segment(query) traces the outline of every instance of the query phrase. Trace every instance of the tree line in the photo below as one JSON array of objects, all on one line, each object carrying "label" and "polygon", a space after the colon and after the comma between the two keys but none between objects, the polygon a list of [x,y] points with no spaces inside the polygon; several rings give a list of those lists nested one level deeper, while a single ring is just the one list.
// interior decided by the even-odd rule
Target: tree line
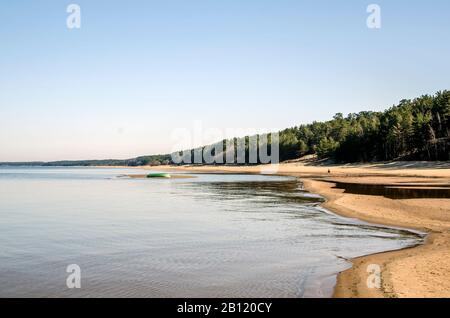
[{"label": "tree line", "polygon": [[[320,159],[328,158],[338,162],[362,162],[400,160],[428,160],[432,161],[441,160],[450,160],[450,91],[439,91],[434,95],[425,95],[412,100],[403,100],[398,104],[382,112],[363,111],[358,113],[352,113],[345,116],[341,113],[337,113],[332,120],[301,125],[283,130],[279,132],[279,151],[280,161],[290,160],[309,155],[316,155]],[[231,140],[234,145],[245,143],[245,153],[247,160],[249,157],[249,136]],[[189,150],[193,159],[194,153],[211,146],[207,146]],[[223,140],[224,153],[215,155],[226,157],[226,145],[229,141]]]},{"label": "tree line", "polygon": [[405,100],[383,112],[362,112],[355,114],[350,114],[345,117],[341,114],[336,114],[332,120],[325,122],[317,122],[288,129],[282,132],[284,142],[280,142],[280,153],[286,152],[282,149],[287,148],[290,156],[302,156],[306,154],[317,154],[319,158],[331,158],[340,162],[361,162],[395,160],[450,160],[450,91],[441,91],[432,96],[427,95],[411,100]]},{"label": "tree line", "polygon": [[114,159],[92,160],[76,160],[72,161],[68,160],[64,161],[40,162],[39,161],[33,162],[0,162],[0,165],[7,166],[38,166],[51,167],[88,166],[128,166],[132,167],[152,165],[156,165],[171,164],[171,155],[150,155],[148,156],[144,156],[128,159]]},{"label": "tree line", "polygon": [[[279,132],[279,153],[280,161],[290,160],[309,155],[316,155],[320,159],[328,158],[337,162],[360,162],[402,160],[416,160],[443,161],[450,160],[450,90],[438,91],[435,95],[426,95],[410,100],[406,99],[386,110],[381,112],[364,111],[357,113],[352,113],[345,116],[341,113],[337,113],[332,120],[301,125],[283,130]],[[4,165],[74,166],[137,166],[169,164],[173,163],[171,154],[145,156],[123,160],[89,160],[75,161],[0,163]],[[239,144],[245,148],[246,163],[251,155],[251,136],[231,140],[236,150]],[[230,141],[223,140],[223,153],[212,154],[216,156],[224,156],[222,161],[226,162],[227,145]],[[194,152],[202,151],[208,146],[187,150],[194,163]],[[270,155],[271,147],[271,141],[270,136],[267,140]],[[260,163],[260,158],[256,158],[256,163]],[[236,153],[234,158],[239,162]]]}]

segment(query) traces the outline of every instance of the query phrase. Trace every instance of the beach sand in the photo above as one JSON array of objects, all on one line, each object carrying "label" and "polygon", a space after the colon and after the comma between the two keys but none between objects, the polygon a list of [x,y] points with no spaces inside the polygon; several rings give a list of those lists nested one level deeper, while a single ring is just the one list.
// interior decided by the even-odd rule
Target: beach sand
[{"label": "beach sand", "polygon": [[[300,177],[307,191],[323,195],[326,199],[324,207],[340,215],[378,224],[412,229],[428,233],[425,244],[412,248],[360,257],[352,260],[352,268],[339,274],[333,297],[450,297],[450,198],[393,199],[378,195],[344,193],[343,189],[334,188],[335,182],[354,183],[368,185],[388,185],[402,188],[409,185],[419,188],[450,186],[450,163],[410,162],[392,162],[390,163],[339,165],[318,165],[303,163],[280,164],[276,174]],[[145,168],[160,171],[178,171],[208,173],[260,173],[267,170],[267,166],[159,166]],[[368,288],[367,283],[370,274],[367,270],[372,263],[381,267],[381,288],[377,289]]]}]

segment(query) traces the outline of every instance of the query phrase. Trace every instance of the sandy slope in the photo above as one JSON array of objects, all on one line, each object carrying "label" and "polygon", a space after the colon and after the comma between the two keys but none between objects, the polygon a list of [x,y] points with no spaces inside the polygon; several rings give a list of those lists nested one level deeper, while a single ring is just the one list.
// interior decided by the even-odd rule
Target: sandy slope
[{"label": "sandy slope", "polygon": [[[353,260],[353,268],[339,275],[334,297],[450,297],[450,199],[420,199],[394,200],[382,197],[350,194],[343,194],[341,190],[332,189],[332,184],[318,181],[305,180],[306,187],[313,192],[320,193],[328,199],[324,206],[345,216],[354,217],[375,223],[412,228],[431,233],[428,237],[425,245],[416,248],[364,257]],[[382,267],[382,290],[369,289],[366,283],[368,276],[367,269],[370,264],[376,264]],[[379,182],[385,182],[385,178],[379,177]],[[372,184],[377,182],[376,178],[371,180]]]},{"label": "sandy slope", "polygon": [[[319,166],[298,163],[282,164],[278,167],[277,174],[299,176],[303,181],[307,190],[320,194],[327,198],[325,207],[342,215],[380,224],[411,228],[429,233],[425,244],[414,248],[363,257],[353,260],[353,267],[339,275],[334,297],[450,297],[450,199],[417,199],[395,200],[379,196],[348,194],[342,190],[333,188],[333,181],[370,184],[392,184],[401,186],[405,183],[424,184],[450,184],[450,163],[404,162],[365,165]],[[259,173],[268,167],[261,166],[243,167],[216,167],[212,166],[180,167],[164,166],[166,167],[148,167],[154,170],[172,170],[196,172]],[[368,277],[367,268],[371,264],[378,264],[382,270],[382,289],[369,289],[366,282]]]}]

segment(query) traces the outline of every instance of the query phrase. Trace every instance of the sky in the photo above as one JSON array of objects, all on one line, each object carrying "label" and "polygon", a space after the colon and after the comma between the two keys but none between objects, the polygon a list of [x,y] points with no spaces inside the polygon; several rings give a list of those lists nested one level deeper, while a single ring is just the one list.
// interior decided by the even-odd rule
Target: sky
[{"label": "sky", "polygon": [[[367,110],[383,110],[405,98],[412,98],[450,88],[450,2],[446,0],[419,1],[399,0],[326,0],[148,0],[144,1],[62,0],[26,0],[14,1],[0,0],[0,161],[45,161],[67,159],[85,159],[126,158],[174,151],[174,131],[182,129],[191,131],[200,125],[204,130],[257,129],[270,130],[330,119],[338,111],[345,114]],[[66,22],[69,14],[65,11],[71,2],[81,7],[81,29],[68,29]],[[381,9],[381,29],[367,28],[367,5],[377,3]]]}]

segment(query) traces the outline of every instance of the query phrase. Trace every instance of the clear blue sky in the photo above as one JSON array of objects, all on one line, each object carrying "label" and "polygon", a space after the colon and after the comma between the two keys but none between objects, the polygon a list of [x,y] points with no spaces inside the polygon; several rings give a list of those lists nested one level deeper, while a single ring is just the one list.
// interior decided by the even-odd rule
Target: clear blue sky
[{"label": "clear blue sky", "polygon": [[[70,1],[0,0],[0,161],[112,158],[122,158],[172,151],[171,131],[176,127],[192,128],[195,121],[201,120],[205,127],[282,128],[330,118],[337,112],[347,113],[365,110],[382,110],[404,98],[410,98],[450,88],[450,2],[446,0],[425,1],[295,0],[192,0],[128,1],[74,0]],[[371,3],[380,4],[382,11],[382,29],[372,31],[366,27],[366,6]],[[69,30],[66,26],[66,7],[71,3],[80,4],[82,12],[81,30]]]}]

